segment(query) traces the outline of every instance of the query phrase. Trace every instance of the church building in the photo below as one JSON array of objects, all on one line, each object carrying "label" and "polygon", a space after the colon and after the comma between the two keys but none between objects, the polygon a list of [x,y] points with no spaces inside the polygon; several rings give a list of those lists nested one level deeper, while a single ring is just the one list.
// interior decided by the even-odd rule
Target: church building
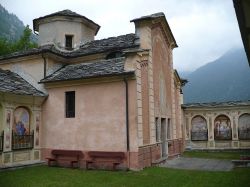
[{"label": "church building", "polygon": [[182,87],[185,83],[173,68],[173,49],[178,47],[168,23],[163,13],[158,13],[130,20],[135,26],[135,33],[128,34],[99,40],[94,40],[100,28],[98,24],[86,17],[69,10],[65,10],[38,18],[33,20],[34,30],[37,34],[39,47],[0,57],[0,167],[9,167],[19,165],[38,163],[51,156],[51,150],[57,149],[66,150],[80,150],[85,155],[79,166],[85,169],[89,151],[123,152],[125,156],[121,163],[118,167],[138,170],[156,164],[169,158],[179,155],[183,150],[184,125],[182,120],[183,112],[181,108],[182,100]]}]

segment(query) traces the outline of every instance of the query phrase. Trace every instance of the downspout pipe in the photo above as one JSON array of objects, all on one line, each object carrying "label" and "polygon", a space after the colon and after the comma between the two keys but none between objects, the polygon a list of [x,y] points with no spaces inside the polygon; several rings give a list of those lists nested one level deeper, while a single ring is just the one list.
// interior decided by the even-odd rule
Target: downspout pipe
[{"label": "downspout pipe", "polygon": [[42,52],[42,56],[44,63],[44,79],[46,77],[46,73],[47,65],[46,59],[43,53]]},{"label": "downspout pipe", "polygon": [[129,108],[128,108],[129,106],[128,101],[129,103],[128,98],[128,82],[126,78],[124,78],[125,85],[126,105],[126,135],[127,151],[131,150],[130,149],[129,134],[129,116],[128,111],[129,113]]},{"label": "downspout pipe", "polygon": [[125,91],[126,107],[126,143],[127,147],[126,145],[127,151],[127,167],[129,170],[130,166],[130,148],[129,133],[129,113],[128,115],[129,111],[129,105],[128,101],[129,103],[128,92],[128,82],[126,78],[124,78],[125,87]]}]

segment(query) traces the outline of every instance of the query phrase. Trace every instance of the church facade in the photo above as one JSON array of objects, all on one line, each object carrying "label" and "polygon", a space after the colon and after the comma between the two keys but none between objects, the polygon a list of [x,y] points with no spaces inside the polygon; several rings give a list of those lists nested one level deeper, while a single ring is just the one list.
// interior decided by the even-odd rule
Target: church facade
[{"label": "church facade", "polygon": [[[172,51],[177,45],[164,14],[160,13],[150,15],[131,20],[135,25],[135,33],[99,40],[94,39],[100,28],[98,24],[83,16],[69,10],[64,10],[33,20],[34,30],[39,36],[39,47],[0,57],[0,141],[0,167],[8,167],[23,164],[30,164],[39,162],[50,156],[52,149],[81,150],[86,156],[89,151],[125,152],[125,158],[120,166],[121,168],[140,169],[147,167],[171,157],[181,154],[183,150],[183,141],[182,98],[181,88],[184,82],[173,68],[173,55]],[[85,168],[85,158],[81,160],[80,167]]]}]

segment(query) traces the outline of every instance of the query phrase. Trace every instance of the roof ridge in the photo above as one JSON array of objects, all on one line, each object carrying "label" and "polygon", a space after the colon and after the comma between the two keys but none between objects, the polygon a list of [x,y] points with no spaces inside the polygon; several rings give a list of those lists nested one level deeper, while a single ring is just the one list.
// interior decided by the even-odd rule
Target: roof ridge
[{"label": "roof ridge", "polygon": [[109,40],[113,38],[115,38],[127,36],[131,35],[132,37],[132,35],[136,36],[136,34],[134,33],[129,33],[127,34],[120,35],[116,36],[113,36],[109,37],[96,40],[93,40],[85,43],[81,45],[80,44],[80,48],[85,45],[95,42],[101,42],[99,41]]}]

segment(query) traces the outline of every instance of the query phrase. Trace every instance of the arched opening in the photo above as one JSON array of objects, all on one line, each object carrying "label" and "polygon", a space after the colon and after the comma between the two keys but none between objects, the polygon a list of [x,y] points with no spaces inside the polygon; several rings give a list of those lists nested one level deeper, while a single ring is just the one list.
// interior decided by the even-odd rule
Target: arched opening
[{"label": "arched opening", "polygon": [[250,138],[250,114],[247,113],[242,115],[239,118],[238,125],[239,139],[242,140],[249,140]]},{"label": "arched opening", "polygon": [[191,140],[194,141],[206,141],[208,140],[208,136],[207,123],[205,119],[201,116],[197,115],[199,116],[196,116],[192,119],[191,124],[192,128],[191,126]]},{"label": "arched opening", "polygon": [[13,150],[22,149],[33,148],[33,137],[34,139],[33,131],[31,134],[30,125],[30,114],[29,110],[25,107],[19,107],[15,109],[14,114],[14,120],[12,130],[12,148]]},{"label": "arched opening", "polygon": [[225,115],[220,115],[216,117],[214,123],[214,139],[217,140],[231,140],[232,138],[232,132],[230,119]]}]

